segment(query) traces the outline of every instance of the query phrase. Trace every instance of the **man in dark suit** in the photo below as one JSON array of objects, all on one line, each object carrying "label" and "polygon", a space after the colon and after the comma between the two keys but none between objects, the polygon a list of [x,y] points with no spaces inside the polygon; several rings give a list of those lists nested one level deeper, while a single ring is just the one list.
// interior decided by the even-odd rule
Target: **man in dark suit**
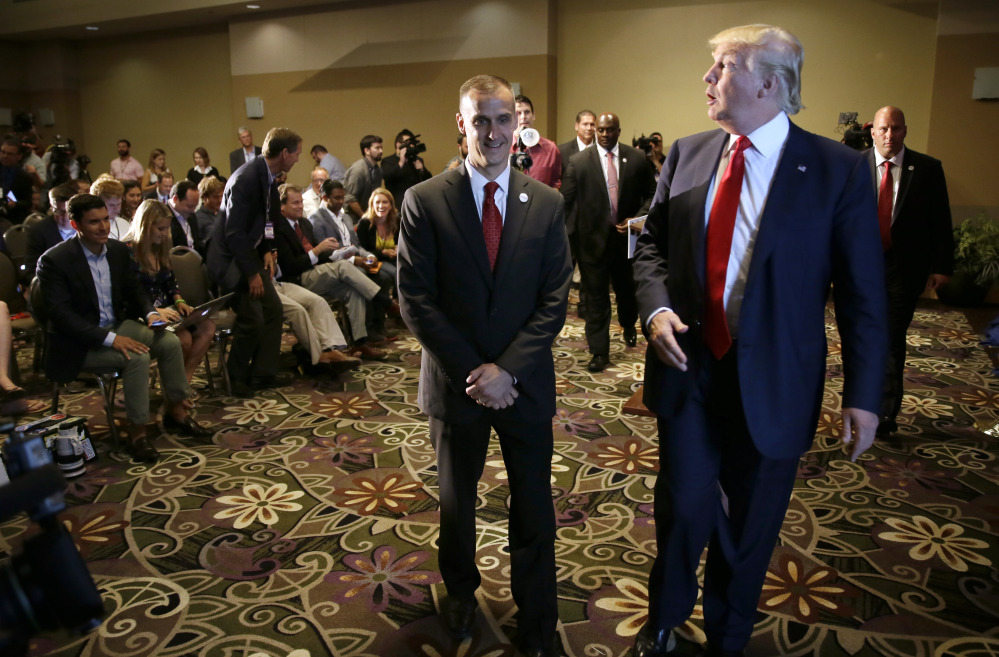
[{"label": "man in dark suit", "polygon": [[21,224],[30,212],[32,197],[33,181],[32,176],[23,170],[20,163],[21,155],[20,145],[18,141],[12,138],[5,138],[0,145],[0,206],[4,211],[0,216],[13,224]]},{"label": "man in dark suit", "polygon": [[231,174],[234,174],[236,170],[244,164],[262,155],[262,147],[254,146],[252,132],[245,126],[240,126],[237,131],[237,134],[241,147],[231,152],[229,156]]},{"label": "man in dark suit", "polygon": [[510,478],[511,508],[509,533],[513,597],[518,607],[518,649],[528,657],[558,656],[554,518],[550,482],[553,441],[551,418],[555,411],[555,381],[551,345],[564,324],[570,271],[561,200],[557,192],[509,167],[509,155],[515,125],[513,92],[508,82],[493,76],[476,76],[461,86],[458,127],[468,138],[469,154],[463,166],[415,186],[406,195],[402,208],[398,282],[403,317],[423,347],[418,403],[430,419],[430,434],[438,459],[441,517],[439,565],[448,594],[440,609],[443,623],[453,637],[469,635],[477,607],[474,595],[481,581],[475,564],[477,483],[483,470],[491,427],[497,432]]},{"label": "man in dark suit", "polygon": [[233,393],[250,397],[256,388],[273,386],[277,380],[283,310],[272,283],[276,260],[272,252],[275,218],[280,219],[276,179],[285,176],[300,158],[302,141],[299,135],[286,128],[272,128],[265,137],[262,155],[238,170],[226,183],[220,213],[208,250],[206,264],[209,274],[222,290],[235,292],[233,304],[236,314],[233,339],[227,362]]},{"label": "man in dark suit", "polygon": [[170,197],[167,204],[174,216],[171,222],[171,236],[173,246],[185,246],[193,249],[200,254],[204,254],[204,242],[195,212],[200,198],[197,185],[189,180],[185,179],[173,185],[170,192]]},{"label": "man in dark suit", "polygon": [[722,129],[681,139],[671,147],[634,261],[641,318],[651,346],[647,353],[644,404],[658,415],[660,469],[655,487],[656,559],[650,575],[648,622],[636,637],[633,657],[660,657],[672,652],[672,629],[686,621],[698,597],[697,568],[704,546],[708,543],[703,600],[708,656],[741,656],[751,634],[764,576],[786,512],[800,456],[812,443],[822,401],[826,356],[825,309],[832,282],[844,361],[843,438],[854,461],[873,443],[887,342],[882,260],[875,227],[875,207],[867,165],[860,153],[797,128],[786,116],[800,110],[801,43],[791,34],[773,26],[755,25],[722,31],[711,40],[714,62],[706,75],[708,114]]},{"label": "man in dark suit", "polygon": [[577,114],[574,126],[576,137],[558,146],[561,156],[561,162],[562,166],[561,179],[564,180],[569,163],[571,157],[594,143],[596,120],[596,116],[591,110],[582,110]]},{"label": "man in dark suit", "polygon": [[38,269],[49,338],[45,359],[45,376],[56,382],[70,382],[85,368],[113,367],[120,370],[128,423],[129,452],[140,461],[153,462],[159,454],[146,437],[146,424],[150,419],[149,396],[150,357],[157,359],[168,410],[164,417],[164,426],[195,436],[211,435],[210,431],[196,423],[188,414],[190,389],[187,383],[180,341],[173,333],[148,329],[164,321],[156,312],[134,269],[129,247],[119,241],[109,239],[110,221],[102,199],[89,194],[78,194],[70,200],[68,210],[77,236],[52,247],[41,258]]},{"label": "man in dark suit", "polygon": [[586,301],[584,314],[586,338],[592,357],[587,370],[600,373],[609,363],[609,329],[611,317],[609,286],[614,285],[619,321],[624,330],[625,343],[632,348],[637,342],[635,324],[638,317],[632,266],[627,254],[628,236],[627,219],[642,215],[647,211],[655,190],[654,178],[642,152],[619,142],[620,124],[618,117],[611,113],[603,113],[597,120],[596,145],[572,156],[562,187],[568,215],[575,212],[575,237],[581,277],[581,289]]},{"label": "man in dark suit", "polygon": [[71,223],[67,209],[67,203],[77,192],[75,185],[68,183],[51,188],[49,192],[49,201],[52,214],[44,219],[33,224],[28,228],[26,249],[22,281],[28,286],[35,275],[39,258],[50,248],[66,240],[76,236],[76,232]]},{"label": "man in dark suit", "polygon": [[144,200],[157,200],[164,203],[169,203],[171,195],[171,191],[175,183],[174,175],[170,172],[166,171],[159,176],[156,188],[142,195]]},{"label": "man in dark suit", "polygon": [[280,273],[280,281],[299,285],[322,297],[339,299],[344,302],[350,322],[354,344],[350,353],[366,359],[382,360],[387,355],[384,351],[371,346],[367,328],[368,306],[378,306],[384,319],[384,309],[394,304],[391,298],[352,261],[355,250],[348,247],[342,249],[339,241],[333,237],[318,239],[313,232],[312,224],[303,217],[303,205],[301,188],[286,184],[278,188],[282,220],[275,223],[275,245]]},{"label": "man in dark suit", "polygon": [[871,130],[874,147],[865,151],[878,195],[878,218],[881,231],[887,290],[889,333],[889,347],[878,435],[889,435],[897,430],[897,418],[902,402],[907,333],[919,297],[925,289],[936,289],[945,284],[953,272],[953,238],[951,214],[945,176],[939,160],[904,147],[906,128],[904,113],[896,107],[886,106],[877,111]]}]

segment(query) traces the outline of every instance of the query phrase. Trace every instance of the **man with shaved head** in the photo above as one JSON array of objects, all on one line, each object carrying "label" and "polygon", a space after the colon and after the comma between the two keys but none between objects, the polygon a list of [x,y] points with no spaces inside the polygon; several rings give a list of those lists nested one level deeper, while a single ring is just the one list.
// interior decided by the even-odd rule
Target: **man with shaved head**
[{"label": "man with shaved head", "polygon": [[620,120],[615,113],[601,113],[596,121],[596,147],[587,148],[572,156],[561,189],[566,205],[566,216],[575,216],[573,228],[581,277],[581,295],[586,301],[583,313],[587,343],[592,357],[587,367],[590,372],[601,372],[609,365],[611,308],[609,288],[613,286],[617,301],[618,319],[626,346],[635,347],[637,340],[636,323],[638,316],[632,267],[627,255],[628,237],[627,219],[646,213],[655,191],[654,176],[642,151],[620,143]]},{"label": "man with shaved head", "polygon": [[898,107],[886,106],[876,112],[871,130],[874,146],[866,152],[878,197],[878,217],[884,255],[890,341],[880,418],[877,434],[885,437],[898,430],[897,419],[902,400],[907,333],[919,297],[925,289],[937,289],[948,281],[953,269],[952,221],[945,177],[939,160],[906,148],[904,142],[907,132],[904,113]]}]

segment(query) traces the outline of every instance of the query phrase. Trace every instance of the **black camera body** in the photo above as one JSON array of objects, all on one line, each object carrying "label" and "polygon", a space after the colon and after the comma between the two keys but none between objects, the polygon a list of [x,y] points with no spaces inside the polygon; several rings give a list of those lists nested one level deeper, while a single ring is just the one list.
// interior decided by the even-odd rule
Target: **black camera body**
[{"label": "black camera body", "polygon": [[[26,539],[21,548],[8,560],[0,563],[0,655],[13,656],[26,654],[30,638],[39,632],[65,628],[88,632],[99,626],[105,613],[98,590],[71,536],[56,515],[66,508],[64,497],[65,480],[39,433],[26,433],[16,430],[9,434],[3,451],[11,481],[0,487],[0,522],[25,511],[40,527],[41,531]],[[10,431],[12,424],[7,424],[0,431]]]},{"label": "black camera body", "polygon": [[413,164],[419,159],[420,154],[426,152],[427,148],[425,144],[418,139],[420,135],[418,134],[411,137],[406,143],[406,162]]},{"label": "black camera body", "polygon": [[632,146],[641,150],[644,151],[647,156],[652,153],[654,141],[651,137],[646,137],[643,132],[641,136],[632,140]]}]

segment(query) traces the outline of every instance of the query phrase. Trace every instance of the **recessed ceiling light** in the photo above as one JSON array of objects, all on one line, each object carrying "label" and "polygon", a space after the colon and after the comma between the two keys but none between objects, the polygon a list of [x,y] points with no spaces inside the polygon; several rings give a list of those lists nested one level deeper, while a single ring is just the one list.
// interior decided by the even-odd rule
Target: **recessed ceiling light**
[{"label": "recessed ceiling light", "polygon": [[254,4],[248,4],[245,6],[249,9],[259,9],[260,7],[260,5]]},{"label": "recessed ceiling light", "polygon": [[86,26],[85,29],[89,31],[95,31],[99,30],[99,27],[97,26]]}]

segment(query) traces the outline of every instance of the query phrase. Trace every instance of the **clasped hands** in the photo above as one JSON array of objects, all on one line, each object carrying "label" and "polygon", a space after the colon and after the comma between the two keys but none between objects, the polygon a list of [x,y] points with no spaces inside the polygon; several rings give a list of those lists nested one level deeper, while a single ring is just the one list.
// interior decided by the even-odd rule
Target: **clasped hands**
[{"label": "clasped hands", "polygon": [[466,379],[467,386],[466,393],[479,404],[495,410],[502,409],[513,405],[515,399],[519,396],[519,392],[515,389],[513,376],[505,370],[493,363],[486,363],[474,369]]}]

